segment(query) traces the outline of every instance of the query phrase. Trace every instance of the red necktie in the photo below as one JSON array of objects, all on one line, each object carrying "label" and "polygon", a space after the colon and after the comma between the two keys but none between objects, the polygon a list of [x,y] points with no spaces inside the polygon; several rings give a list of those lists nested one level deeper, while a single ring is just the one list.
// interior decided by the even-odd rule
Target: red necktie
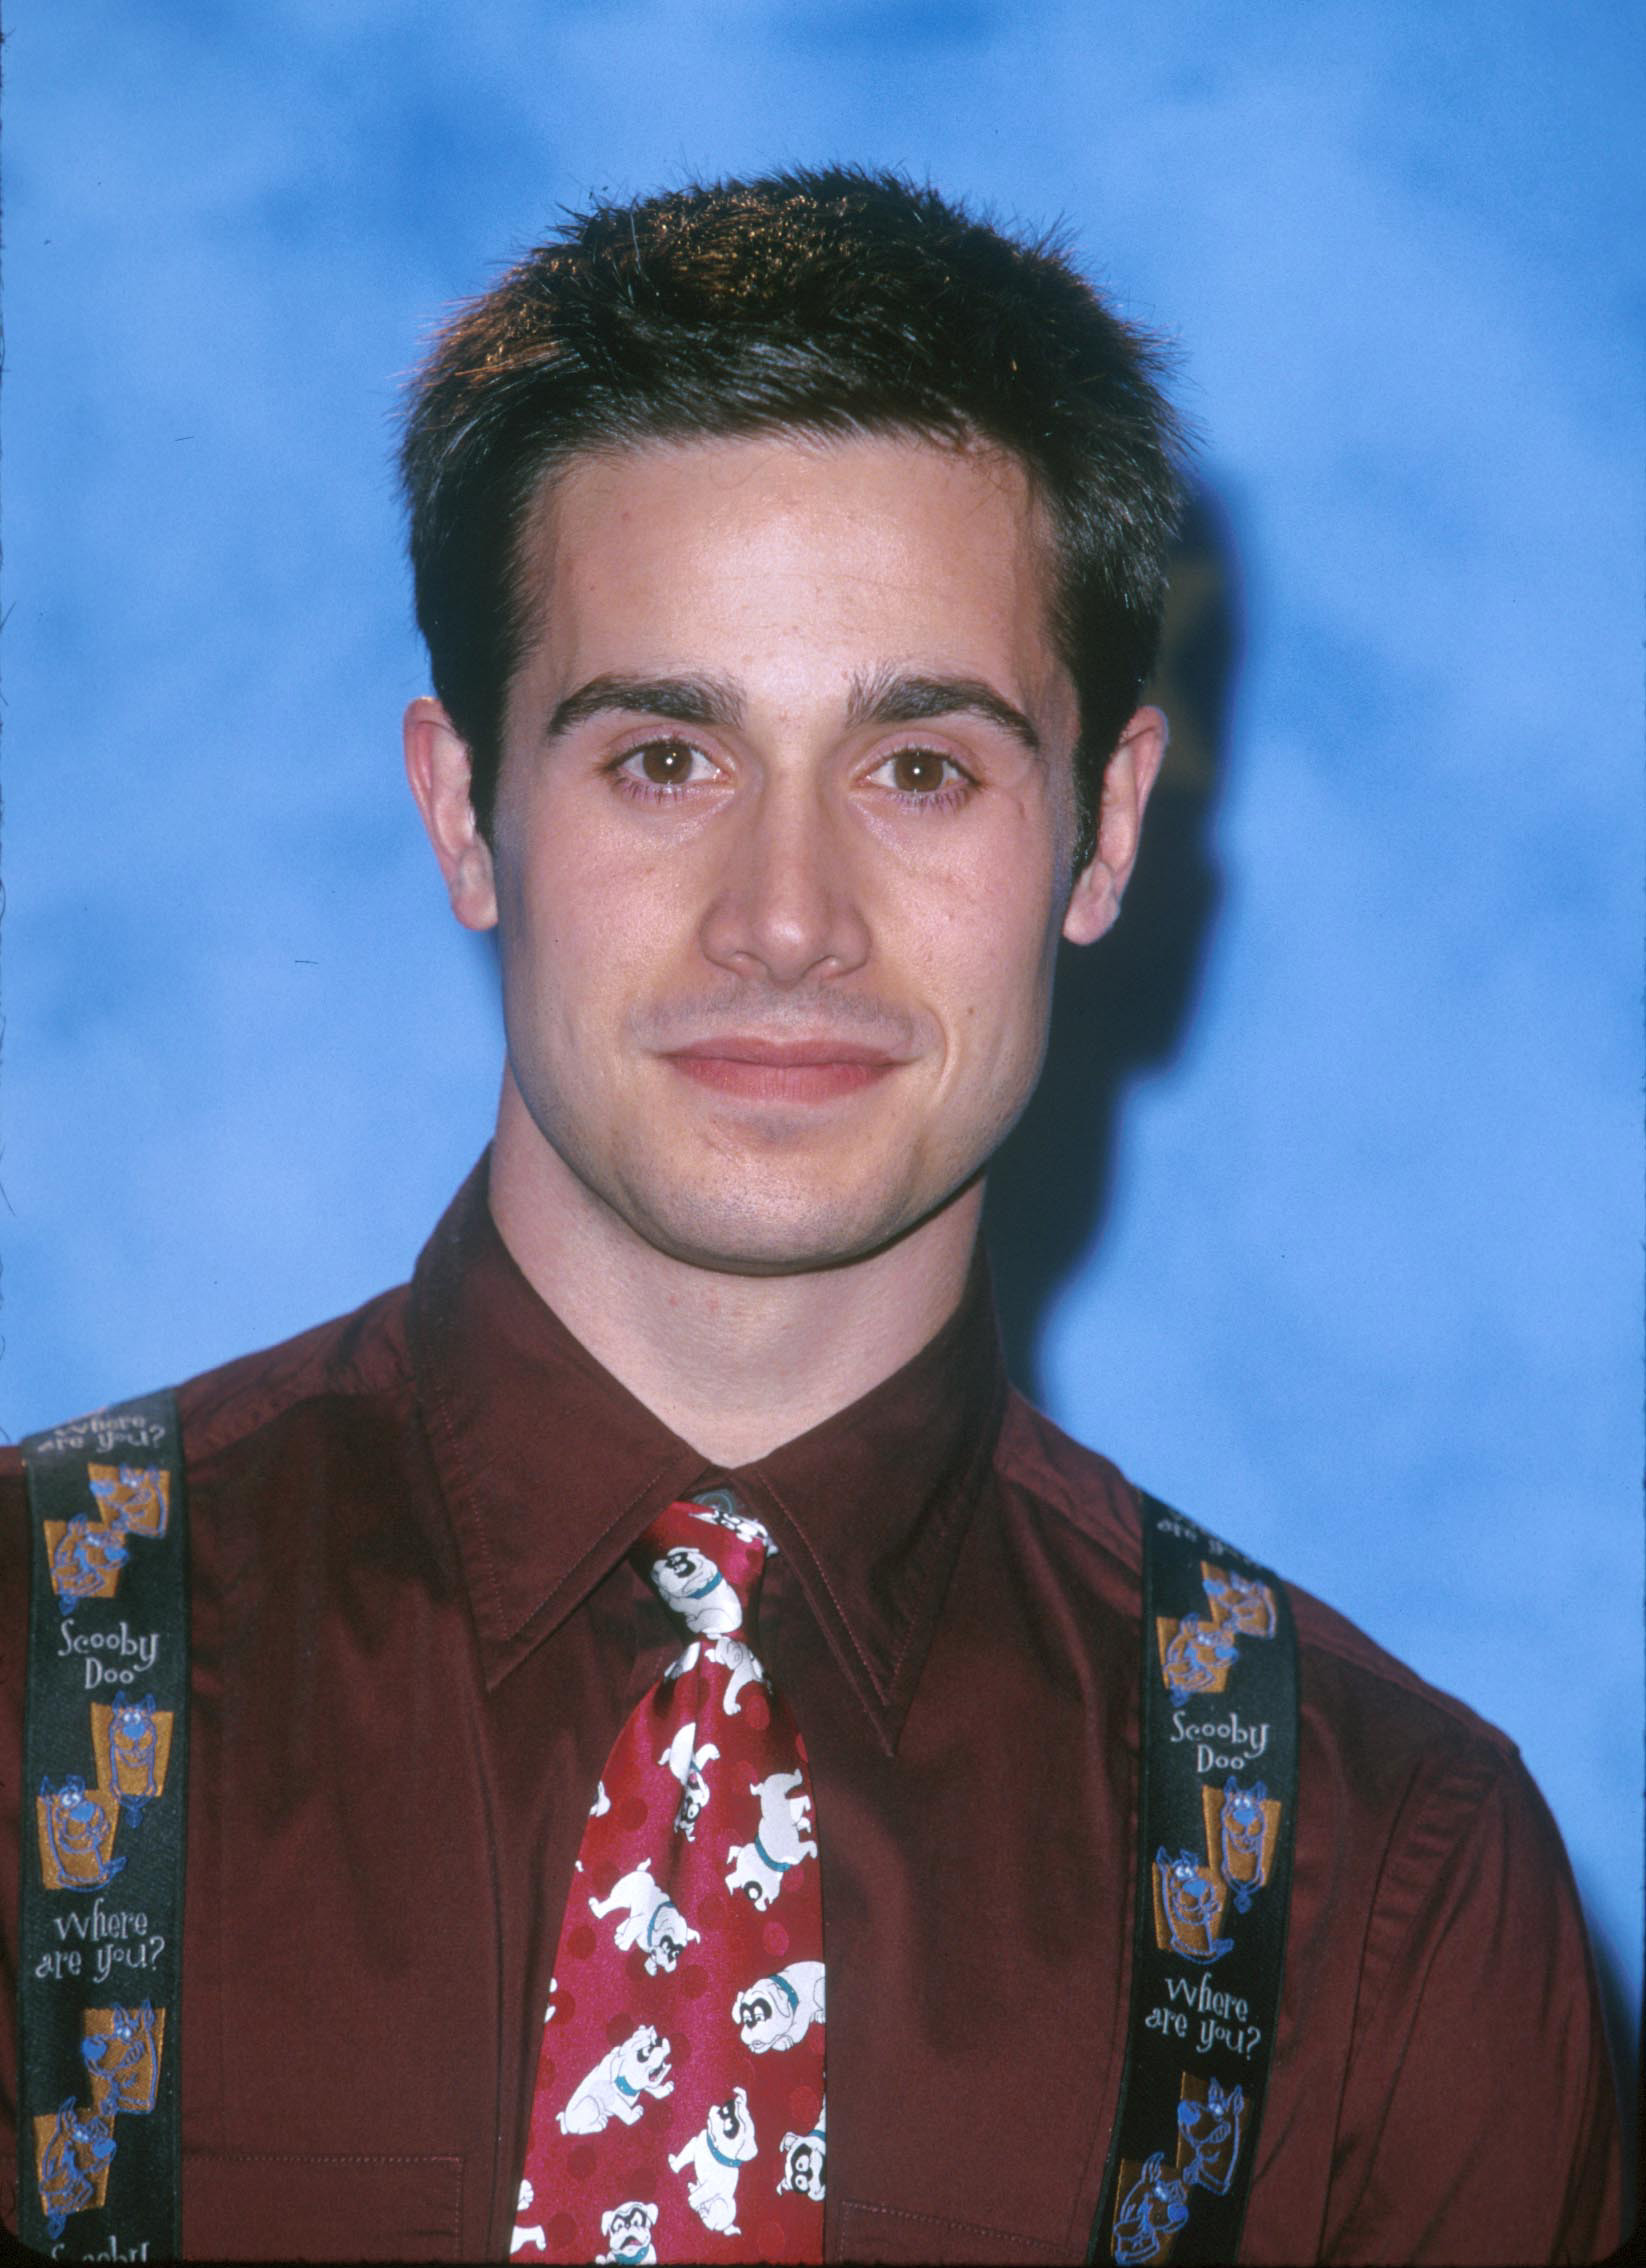
[{"label": "red necktie", "polygon": [[542,2036],[513,2252],[567,2262],[821,2261],[825,2157],[823,1940],[819,1878],[804,1744],[754,1651],[755,1605],[771,1538],[720,1489],[667,1507],[641,1538],[634,1560],[679,1624],[688,1643],[619,1733],[588,1820],[562,1927]]}]

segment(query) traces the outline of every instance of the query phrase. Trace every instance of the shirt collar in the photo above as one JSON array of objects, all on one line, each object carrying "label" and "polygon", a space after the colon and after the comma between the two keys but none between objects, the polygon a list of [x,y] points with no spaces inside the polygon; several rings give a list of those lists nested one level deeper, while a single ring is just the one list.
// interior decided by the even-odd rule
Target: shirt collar
[{"label": "shirt collar", "polygon": [[407,1316],[413,1365],[433,1460],[451,1519],[490,1690],[580,1602],[668,1502],[724,1478],[772,1532],[886,1750],[893,1748],[923,1664],[957,1550],[989,1467],[1007,1390],[986,1267],[980,1253],[957,1312],[910,1362],[853,1405],[759,1461],[727,1475],[674,1434],[589,1354],[526,1282],[491,1221],[484,1157],[434,1232],[415,1270]]}]

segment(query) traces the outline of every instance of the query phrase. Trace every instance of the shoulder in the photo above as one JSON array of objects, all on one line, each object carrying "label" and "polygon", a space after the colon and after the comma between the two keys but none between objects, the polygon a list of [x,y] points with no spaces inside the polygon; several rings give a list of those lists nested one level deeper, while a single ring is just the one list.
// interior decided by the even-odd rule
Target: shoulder
[{"label": "shoulder", "polygon": [[[1332,1607],[1288,1578],[1283,1567],[1277,1569],[1293,1611],[1299,1651],[1301,1699],[1306,1722],[1341,1750],[1359,1785],[1386,1778],[1393,1752],[1424,1757],[1431,1769],[1447,1763],[1479,1779],[1525,1778],[1513,1741],[1459,1699],[1427,1681]],[[1064,1529],[1077,1543],[1103,1599],[1134,1620],[1141,1609],[1142,1492],[1112,1461],[1074,1440],[1014,1391],[1010,1398],[996,1455],[997,1474],[1008,1497],[1033,1507],[1042,1527]],[[1225,1533],[1217,1506],[1186,1504],[1176,1508],[1202,1527]]]},{"label": "shoulder", "polygon": [[190,1379],[176,1390],[180,1419],[190,1471],[255,1451],[261,1439],[306,1418],[323,1416],[328,1423],[370,1422],[375,1410],[401,1402],[410,1392],[404,1321],[406,1286],[376,1296],[357,1310],[314,1327],[298,1336]]},{"label": "shoulder", "polygon": [[[375,1411],[404,1402],[411,1392],[404,1327],[405,1285],[376,1296],[358,1309],[313,1327],[289,1339],[193,1376],[174,1387],[186,1466],[191,1481],[223,1464],[251,1458],[288,1428],[316,1415],[346,1426],[352,1415],[369,1425]],[[20,1445],[0,1449],[0,1506],[21,1508],[26,1484],[23,1449]]]},{"label": "shoulder", "polygon": [[[305,1602],[309,1555],[292,1547],[297,1520],[347,1546],[347,1535],[389,1520],[406,1493],[396,1485],[415,1449],[414,1405],[404,1331],[405,1288],[399,1287],[300,1335],[194,1376],[173,1388],[179,1420],[190,1533],[191,1588],[197,1616],[249,1573],[269,1599]],[[30,1527],[26,1465],[21,1445],[0,1451],[0,1783],[11,1738],[5,1720],[20,1711],[30,1577]]]}]

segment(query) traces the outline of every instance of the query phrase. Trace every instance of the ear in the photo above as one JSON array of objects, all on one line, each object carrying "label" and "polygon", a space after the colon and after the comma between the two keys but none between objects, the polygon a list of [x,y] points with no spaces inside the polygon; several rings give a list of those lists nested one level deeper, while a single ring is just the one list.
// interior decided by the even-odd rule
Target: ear
[{"label": "ear", "polygon": [[1096,847],[1092,860],[1077,876],[1061,932],[1070,943],[1089,944],[1105,934],[1119,916],[1122,896],[1138,853],[1144,811],[1166,750],[1169,728],[1164,714],[1155,707],[1142,707],[1132,715],[1107,763],[1103,778]]},{"label": "ear", "polygon": [[408,779],[446,884],[453,912],[463,926],[479,931],[494,927],[498,917],[492,852],[477,826],[470,793],[471,771],[469,749],[438,700],[421,696],[408,704],[403,721],[404,760]]}]

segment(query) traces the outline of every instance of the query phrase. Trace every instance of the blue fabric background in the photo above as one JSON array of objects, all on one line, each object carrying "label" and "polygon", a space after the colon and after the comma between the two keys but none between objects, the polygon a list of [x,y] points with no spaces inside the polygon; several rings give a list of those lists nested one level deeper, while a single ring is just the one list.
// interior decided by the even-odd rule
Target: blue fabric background
[{"label": "blue fabric background", "polygon": [[[501,1043],[490,958],[453,928],[398,771],[397,713],[421,685],[388,468],[391,406],[425,324],[585,195],[837,155],[898,165],[1037,225],[1058,220],[1125,309],[1182,337],[1187,408],[1204,431],[1203,557],[1224,622],[1205,730],[1186,733],[1157,906],[1061,1018],[1054,1122],[1022,1137],[1061,1212],[1057,1246],[1002,1283],[1022,1365],[1065,1426],[1332,1602],[1518,1739],[1566,1832],[1631,2065],[1641,1935],[1641,310],[1643,18],[1635,7],[1323,0],[956,0],[473,0],[462,8],[368,0],[11,0],[5,56],[5,1040],[1,1419],[11,1435],[276,1339],[397,1279],[488,1131]],[[1202,916],[1162,1004],[1131,1014],[1190,902]],[[1079,1064],[1121,1025],[1125,1074],[1085,1092]]]}]

